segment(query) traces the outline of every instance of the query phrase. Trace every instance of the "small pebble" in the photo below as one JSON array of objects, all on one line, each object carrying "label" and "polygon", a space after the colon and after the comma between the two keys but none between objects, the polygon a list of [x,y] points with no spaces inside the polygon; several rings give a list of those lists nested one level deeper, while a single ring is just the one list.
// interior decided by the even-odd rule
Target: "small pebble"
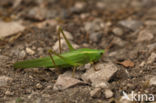
[{"label": "small pebble", "polygon": [[[59,49],[59,41],[60,40],[56,41],[53,47],[53,50],[58,51]],[[67,46],[66,43],[64,39],[60,39],[61,44],[62,48],[66,48],[67,50]]]},{"label": "small pebble", "polygon": [[78,11],[80,11],[84,9],[85,7],[85,3],[83,2],[76,2],[74,6],[74,8]]},{"label": "small pebble", "polygon": [[99,40],[102,36],[102,34],[98,32],[94,32],[89,35],[89,39],[94,42],[98,42]]},{"label": "small pebble", "polygon": [[19,51],[19,56],[20,58],[24,58],[26,55],[26,53],[23,49],[20,53]]},{"label": "small pebble", "polygon": [[142,67],[145,65],[145,61],[142,61],[139,66]]},{"label": "small pebble", "polygon": [[140,28],[143,24],[141,21],[133,20],[123,20],[119,22],[119,24],[134,31]]},{"label": "small pebble", "polygon": [[[91,82],[93,84],[90,84],[94,87],[98,87],[101,86],[101,82],[104,87],[102,88],[104,88],[108,85],[107,84],[106,82],[110,80],[110,78],[115,74],[113,73],[117,72],[118,68],[112,63],[98,63],[100,64],[96,64],[95,67],[97,71],[96,72],[93,66],[92,68],[87,70],[87,72],[83,74],[81,78],[85,81],[89,83]],[[105,85],[106,83],[106,86]]]},{"label": "small pebble", "polygon": [[156,43],[152,43],[154,44],[151,44],[147,46],[149,49],[149,51],[153,51],[156,47]]},{"label": "small pebble", "polygon": [[126,43],[127,42],[118,37],[115,37],[112,42],[112,43],[117,45],[120,46],[124,46]]},{"label": "small pebble", "polygon": [[82,19],[86,19],[89,15],[89,13],[81,13],[80,18]]},{"label": "small pebble", "polygon": [[10,22],[6,22],[0,21],[0,29],[1,27],[0,32],[0,38],[4,38],[10,36],[19,32],[24,31],[25,27],[19,22],[18,21],[14,22],[16,21]]},{"label": "small pebble", "polygon": [[149,82],[150,85],[155,85],[156,87],[156,76],[155,76],[151,77],[151,78]]},{"label": "small pebble", "polygon": [[99,30],[104,28],[105,26],[105,25],[101,19],[96,19],[90,22],[85,22],[84,27],[85,30],[89,33],[91,33],[99,31]]},{"label": "small pebble", "polygon": [[41,89],[43,86],[39,83],[37,83],[36,86],[36,88]]},{"label": "small pebble", "polygon": [[32,99],[35,95],[39,95],[37,94],[39,93],[32,91],[32,93],[26,97],[29,99]]},{"label": "small pebble", "polygon": [[44,53],[44,49],[40,47],[38,48],[37,49],[37,50],[39,54],[43,54]]},{"label": "small pebble", "polygon": [[146,30],[142,30],[142,32],[141,30],[138,36],[137,41],[137,42],[148,41],[152,40],[154,37],[152,33],[150,31]]},{"label": "small pebble", "polygon": [[6,95],[10,96],[14,94],[14,93],[8,90],[5,92],[5,96]]},{"label": "small pebble", "polygon": [[0,59],[1,63],[3,63],[7,61],[8,61],[9,57],[2,55],[0,55]]},{"label": "small pebble", "polygon": [[89,63],[87,64],[85,64],[84,68],[86,69],[90,69],[91,68],[91,64]]},{"label": "small pebble", "polygon": [[35,7],[29,10],[31,11],[28,12],[26,16],[27,16],[27,18],[35,20],[40,21],[44,20],[47,15],[48,14],[46,14],[48,10],[42,7]]},{"label": "small pebble", "polygon": [[97,7],[101,9],[104,9],[106,6],[107,5],[103,2],[97,2],[96,4],[96,8]]},{"label": "small pebble", "polygon": [[109,83],[107,82],[102,82],[98,83],[98,81],[96,85],[94,83],[93,87],[98,88],[108,88],[109,87]]},{"label": "small pebble", "polygon": [[[71,70],[72,71],[67,71],[62,74],[62,76],[69,77],[73,78],[73,71]],[[81,72],[77,71],[76,72],[74,74],[74,78],[77,79],[79,79],[81,75]],[[75,69],[77,70],[77,68]]]},{"label": "small pebble", "polygon": [[123,30],[121,28],[115,27],[117,28],[113,28],[113,33],[119,36],[122,36],[123,34]]},{"label": "small pebble", "polygon": [[77,79],[73,78],[69,76],[59,75],[59,76],[55,84],[54,85],[53,90],[63,90],[71,87],[79,84],[83,84],[83,82]]},{"label": "small pebble", "polygon": [[0,76],[0,86],[5,86],[14,79],[11,78],[6,76]]},{"label": "small pebble", "polygon": [[154,62],[155,60],[156,62],[156,53],[152,52],[150,56],[147,61],[147,64],[150,64]]},{"label": "small pebble", "polygon": [[105,94],[105,98],[107,98],[107,99],[112,97],[113,96],[113,92],[109,89],[106,89],[104,93]]},{"label": "small pebble", "polygon": [[[73,37],[71,33],[67,31],[63,30],[65,31],[63,31],[65,35],[68,40],[73,40]],[[63,38],[63,35],[61,35],[61,38]]]},{"label": "small pebble", "polygon": [[101,88],[97,88],[93,89],[90,93],[91,98],[92,97],[96,97],[97,98],[101,96]]},{"label": "small pebble", "polygon": [[145,21],[145,24],[149,26],[156,26],[156,21],[154,20],[147,20],[149,21]]},{"label": "small pebble", "polygon": [[26,47],[26,52],[30,55],[36,54],[35,53],[35,51],[31,50],[33,49],[27,48]]}]

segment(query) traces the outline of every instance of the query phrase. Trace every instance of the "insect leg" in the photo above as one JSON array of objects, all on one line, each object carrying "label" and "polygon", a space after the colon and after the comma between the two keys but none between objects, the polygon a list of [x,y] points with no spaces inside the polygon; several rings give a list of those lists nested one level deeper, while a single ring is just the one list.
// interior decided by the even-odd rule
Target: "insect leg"
[{"label": "insect leg", "polygon": [[50,51],[50,52],[57,56],[61,59],[65,61],[66,63],[71,65],[72,66],[78,66],[82,64],[76,63],[75,63],[65,58],[59,54],[58,54],[55,52],[51,50]]},{"label": "insect leg", "polygon": [[96,63],[92,62],[91,61],[91,65],[93,65],[93,67],[94,71],[98,71],[98,68],[97,70],[94,64]]},{"label": "insect leg", "polygon": [[112,43],[110,43],[105,49],[105,53],[107,53],[112,45]]},{"label": "insect leg", "polygon": [[56,68],[56,64],[54,60],[52,55],[52,51],[50,49],[48,52],[52,62]]},{"label": "insect leg", "polygon": [[57,33],[59,41],[59,45],[60,55],[62,51],[61,44],[61,38],[60,33],[61,33],[59,29],[58,28],[58,33]]},{"label": "insect leg", "polygon": [[74,49],[69,41],[66,37],[64,33],[62,28],[60,27],[58,28],[59,36],[61,32],[63,36],[70,50],[70,51],[74,50]]},{"label": "insect leg", "polygon": [[52,55],[53,54],[52,50],[49,50],[49,55],[54,66],[57,70],[57,74],[60,74],[59,71],[58,67],[55,62]]},{"label": "insect leg", "polygon": [[75,75],[76,66],[73,67],[72,77],[76,76]]}]

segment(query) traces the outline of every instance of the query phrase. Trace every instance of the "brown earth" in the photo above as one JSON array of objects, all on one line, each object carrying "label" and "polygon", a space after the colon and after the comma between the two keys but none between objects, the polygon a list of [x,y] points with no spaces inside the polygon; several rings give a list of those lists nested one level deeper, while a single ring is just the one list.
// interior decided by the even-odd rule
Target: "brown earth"
[{"label": "brown earth", "polygon": [[[84,47],[101,49],[105,49],[110,43],[112,44],[107,53],[101,58],[100,62],[112,61],[119,69],[113,76],[109,82],[110,83],[110,87],[114,94],[112,98],[118,100],[122,95],[122,91],[126,91],[129,93],[132,91],[139,91],[156,95],[156,86],[147,84],[151,77],[156,75],[156,59],[150,63],[147,63],[151,54],[156,52],[156,29],[155,31],[156,23],[156,0],[88,0],[90,1],[84,0],[19,0],[20,2],[18,5],[18,0],[6,0],[0,2],[0,17],[2,21],[21,21],[26,28],[25,30],[0,40],[0,76],[10,77],[11,81],[7,85],[0,87],[0,102],[3,103],[74,103],[103,103],[111,101],[102,95],[97,98],[90,97],[90,92],[93,88],[89,85],[79,85],[60,91],[54,91],[53,86],[58,76],[56,73],[48,68],[46,68],[13,69],[13,65],[16,61],[47,56],[48,54],[48,50],[52,48],[57,40],[57,33],[56,29],[57,25],[61,25],[65,30],[71,33],[74,39],[72,41],[77,44],[80,48]],[[128,19],[141,23],[136,27],[137,23],[131,28],[120,25],[120,22]],[[86,23],[91,23],[97,20],[101,21],[100,28],[92,24],[92,29],[85,29]],[[135,65],[131,67],[126,67],[118,63],[125,60],[131,60]],[[144,36],[138,36],[144,29],[146,34],[150,33],[154,36],[150,38],[147,36],[144,40]],[[114,28],[120,28],[121,34],[119,30],[115,31]],[[28,48],[33,50],[29,52],[25,50]],[[101,34],[94,35],[94,31]]]}]

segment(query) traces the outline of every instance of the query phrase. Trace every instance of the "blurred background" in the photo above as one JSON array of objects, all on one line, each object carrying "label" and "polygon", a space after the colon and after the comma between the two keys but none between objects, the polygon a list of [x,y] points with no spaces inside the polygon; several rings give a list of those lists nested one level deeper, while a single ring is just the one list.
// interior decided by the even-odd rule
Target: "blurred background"
[{"label": "blurred background", "polygon": [[[121,93],[123,90],[129,93],[132,91],[156,94],[156,51],[156,0],[0,0],[0,102],[5,103],[19,103],[17,102],[26,103],[87,103],[108,102],[118,100],[122,97]],[[109,90],[104,89],[100,90],[91,85],[80,85],[58,92],[54,91],[53,88],[58,77],[58,76],[52,69],[44,68],[35,68],[20,70],[15,70],[12,65],[17,61],[48,56],[48,50],[52,49],[59,52],[57,30],[57,26],[62,26],[67,37],[75,48],[84,48],[105,49],[109,47],[108,52],[104,54],[99,63],[109,64],[109,62],[113,63],[119,70],[114,71],[107,82],[109,85]],[[63,51],[68,51],[68,47],[62,38]],[[80,72],[81,75],[88,69]],[[109,74],[110,72],[106,72],[104,73]],[[79,78],[79,80],[83,80]]]}]

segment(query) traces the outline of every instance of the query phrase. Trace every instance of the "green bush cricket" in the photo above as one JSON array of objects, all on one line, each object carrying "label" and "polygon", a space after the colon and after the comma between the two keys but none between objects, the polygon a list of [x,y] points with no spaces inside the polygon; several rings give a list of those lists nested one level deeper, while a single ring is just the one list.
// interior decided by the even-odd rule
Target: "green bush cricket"
[{"label": "green bush cricket", "polygon": [[[60,26],[58,29],[59,43],[59,47],[60,53],[57,53],[52,50],[49,50],[49,54],[50,56],[42,58],[37,59],[29,60],[18,62],[17,61],[14,65],[14,68],[34,68],[38,67],[51,68],[63,68],[72,67],[76,68],[75,67],[83,65],[87,63],[92,63],[98,61],[101,57],[104,52],[104,50],[90,49],[88,48],[74,49],[71,44],[66,37],[64,33],[62,28]],[[60,36],[62,33],[63,37],[65,40],[68,46],[69,50],[69,52],[61,53],[61,45]],[[75,71],[74,68],[73,71]],[[55,56],[52,56],[53,55]]]}]

